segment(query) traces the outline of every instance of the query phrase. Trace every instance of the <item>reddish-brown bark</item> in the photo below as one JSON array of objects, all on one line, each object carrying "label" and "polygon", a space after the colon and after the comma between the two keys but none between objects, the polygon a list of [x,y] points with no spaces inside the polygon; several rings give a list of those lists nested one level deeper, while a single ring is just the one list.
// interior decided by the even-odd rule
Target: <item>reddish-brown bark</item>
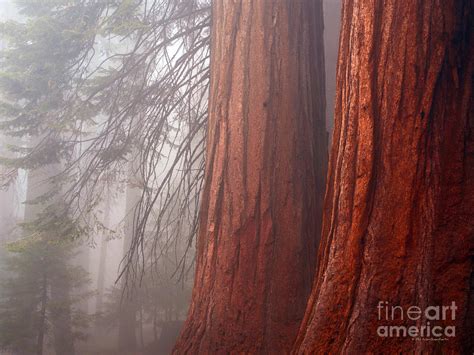
[{"label": "reddish-brown bark", "polygon": [[288,352],[294,340],[305,309],[313,278],[324,187],[327,143],[324,112],[324,61],[322,39],[322,10],[320,1],[310,0],[233,1],[215,0],[213,6],[212,59],[206,176],[202,201],[197,250],[197,269],[189,316],[173,352],[195,354]]},{"label": "reddish-brown bark", "polygon": [[[297,353],[339,354],[390,353],[461,353],[471,347],[473,301],[472,288],[474,217],[474,154],[473,79],[473,2],[469,0],[405,0],[356,0],[344,2],[337,81],[336,116],[324,210],[322,239],[314,287],[295,347]],[[456,325],[456,337],[445,341],[414,341],[409,337],[378,337],[377,326],[418,323],[378,321],[378,301],[388,301],[390,305],[412,306],[449,305],[454,301],[458,308],[455,321],[437,322],[442,325]]]}]

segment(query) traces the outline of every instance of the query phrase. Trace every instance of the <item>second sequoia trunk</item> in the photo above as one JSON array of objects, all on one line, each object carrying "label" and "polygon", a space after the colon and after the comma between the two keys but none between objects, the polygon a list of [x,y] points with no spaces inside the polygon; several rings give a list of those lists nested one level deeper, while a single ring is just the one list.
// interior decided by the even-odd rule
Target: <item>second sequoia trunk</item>
[{"label": "second sequoia trunk", "polygon": [[[298,353],[337,353],[352,354],[375,353],[472,353],[473,308],[472,261],[474,229],[474,126],[472,85],[473,81],[473,1],[449,0],[434,2],[430,0],[400,0],[368,1],[344,1],[337,83],[336,117],[323,221],[323,231],[315,285],[296,345]],[[457,309],[448,308],[448,312],[438,312],[443,307],[451,307],[454,301]]]},{"label": "second sequoia trunk", "polygon": [[321,2],[312,0],[284,1],[234,1],[218,0],[213,2],[213,20],[210,99],[206,175],[202,201],[197,250],[196,278],[188,318],[175,348],[175,353],[262,353],[274,351],[285,352],[291,347],[302,318],[311,286],[320,225],[326,166],[327,136],[325,125],[324,68],[322,36],[323,27]]}]

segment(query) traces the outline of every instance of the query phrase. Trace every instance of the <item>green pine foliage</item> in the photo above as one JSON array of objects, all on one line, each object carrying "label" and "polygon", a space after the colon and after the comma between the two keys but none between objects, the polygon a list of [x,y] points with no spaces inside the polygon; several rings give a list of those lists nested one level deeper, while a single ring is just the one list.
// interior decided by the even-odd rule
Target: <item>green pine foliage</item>
[{"label": "green pine foliage", "polygon": [[[0,163],[13,171],[24,168],[30,174],[45,167],[66,166],[74,152],[74,146],[67,138],[74,134],[82,113],[75,115],[75,103],[80,75],[80,63],[87,59],[87,54],[94,40],[93,29],[102,5],[77,1],[18,1],[21,17],[16,21],[10,21],[0,24],[0,36],[6,45],[0,54],[0,128],[3,135],[9,135],[16,143],[9,146],[11,153],[8,158],[1,158]],[[60,327],[72,330],[67,332],[68,342],[83,338],[89,321],[78,305],[89,294],[85,291],[88,280],[84,270],[72,264],[78,238],[85,233],[77,222],[71,219],[60,195],[62,187],[70,182],[53,173],[45,183],[52,188],[26,203],[38,211],[35,219],[21,224],[21,238],[8,245],[0,291],[0,348],[9,349],[17,353],[34,353],[54,343]]]},{"label": "green pine foliage", "polygon": [[[44,332],[44,345],[51,343],[53,339],[53,325],[58,314],[70,313],[74,339],[84,339],[89,320],[87,315],[80,309],[79,304],[91,295],[84,289],[88,282],[88,277],[82,268],[71,265],[71,260],[74,256],[74,242],[67,243],[63,241],[56,243],[39,238],[35,240],[24,240],[8,244],[9,253],[5,261],[5,268],[8,273],[0,288],[0,349],[6,349],[19,353],[33,353],[37,347],[39,335]],[[59,297],[53,292],[53,287],[67,288],[67,297]]]},{"label": "green pine foliage", "polygon": [[[2,159],[2,163],[12,167],[28,169],[36,169],[47,164],[56,163],[71,157],[72,147],[64,138],[74,132],[81,115],[76,113],[74,103],[77,99],[77,87],[80,76],[80,63],[87,59],[88,51],[95,41],[93,29],[100,9],[99,5],[84,5],[82,1],[23,1],[18,3],[22,14],[27,15],[20,21],[8,21],[0,25],[0,35],[7,46],[0,54],[1,69],[0,74],[0,128],[4,134],[19,138],[18,145],[9,147],[17,154],[15,159]],[[32,139],[38,142],[31,144]]]},{"label": "green pine foliage", "polygon": [[[206,1],[188,0],[145,2],[138,0],[15,0],[21,15],[19,20],[0,23],[0,40],[7,45],[0,52],[0,133],[11,137],[8,157],[0,157],[0,164],[8,168],[9,174],[0,177],[1,186],[10,183],[20,168],[32,173],[56,165],[60,170],[47,178],[49,189],[25,203],[39,207],[35,220],[21,223],[21,238],[8,245],[6,264],[7,278],[0,279],[0,346],[22,353],[32,353],[44,331],[45,343],[53,344],[55,319],[61,314],[70,314],[71,338],[80,339],[89,320],[78,308],[87,281],[84,271],[70,264],[79,239],[85,239],[99,223],[95,217],[105,185],[126,185],[128,160],[134,151],[141,172],[135,172],[143,193],[143,205],[133,224],[143,229],[134,231],[134,238],[144,238],[145,230],[151,226],[156,241],[164,237],[162,226],[177,224],[185,226],[175,231],[190,246],[193,233],[196,217],[188,205],[197,205],[202,176],[208,70],[209,7]],[[169,318],[171,313],[181,312],[187,303],[171,276],[179,264],[164,277],[153,278],[147,274],[147,291],[138,295],[141,312],[146,319]],[[111,298],[110,312],[117,312],[119,288]],[[59,299],[54,295],[58,284],[66,290],[67,298]],[[169,170],[162,174],[157,170],[165,164]],[[179,207],[181,222],[173,214]]]}]

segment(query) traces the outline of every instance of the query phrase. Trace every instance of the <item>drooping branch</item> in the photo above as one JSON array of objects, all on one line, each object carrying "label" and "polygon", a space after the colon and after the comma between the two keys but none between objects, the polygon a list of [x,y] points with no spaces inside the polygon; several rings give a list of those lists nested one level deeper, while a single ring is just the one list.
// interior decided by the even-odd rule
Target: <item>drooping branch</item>
[{"label": "drooping branch", "polygon": [[[73,217],[78,223],[93,226],[98,219],[95,215],[95,208],[104,197],[102,192],[104,184],[125,183],[127,179],[125,172],[129,159],[137,159],[139,163],[135,176],[140,183],[142,194],[134,214],[134,234],[129,255],[123,260],[123,271],[128,275],[137,276],[144,271],[145,265],[152,265],[162,253],[175,245],[180,235],[188,247],[176,260],[183,273],[189,266],[187,252],[195,231],[197,208],[202,178],[208,91],[210,4],[205,1],[183,0],[159,0],[151,2],[139,1],[128,3],[105,2],[100,6],[87,1],[78,1],[74,10],[87,20],[85,28],[76,31],[83,34],[65,66],[60,70],[65,82],[57,88],[57,96],[62,99],[53,108],[38,115],[34,111],[40,102],[31,102],[11,110],[13,119],[3,124],[11,135],[24,136],[36,131],[41,133],[42,139],[34,146],[22,151],[19,158],[8,162],[12,173],[20,167],[29,169],[34,165],[46,165],[52,162],[64,161],[64,169],[51,179],[64,186],[65,214]],[[44,5],[43,10],[54,19],[73,15],[67,5],[62,8]]]}]

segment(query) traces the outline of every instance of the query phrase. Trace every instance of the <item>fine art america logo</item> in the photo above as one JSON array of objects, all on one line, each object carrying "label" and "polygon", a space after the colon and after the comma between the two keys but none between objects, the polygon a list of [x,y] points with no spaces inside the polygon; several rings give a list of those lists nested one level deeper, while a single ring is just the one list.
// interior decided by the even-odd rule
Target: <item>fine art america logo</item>
[{"label": "fine art america logo", "polygon": [[[377,329],[378,336],[383,337],[408,337],[418,341],[444,341],[449,339],[455,337],[456,329],[454,325],[446,325],[455,321],[457,307],[454,301],[451,305],[435,306],[428,306],[424,308],[416,306],[412,306],[406,307],[391,305],[386,301],[380,301],[377,306],[378,316],[378,320],[381,324]],[[402,323],[406,325],[397,325]]]}]

